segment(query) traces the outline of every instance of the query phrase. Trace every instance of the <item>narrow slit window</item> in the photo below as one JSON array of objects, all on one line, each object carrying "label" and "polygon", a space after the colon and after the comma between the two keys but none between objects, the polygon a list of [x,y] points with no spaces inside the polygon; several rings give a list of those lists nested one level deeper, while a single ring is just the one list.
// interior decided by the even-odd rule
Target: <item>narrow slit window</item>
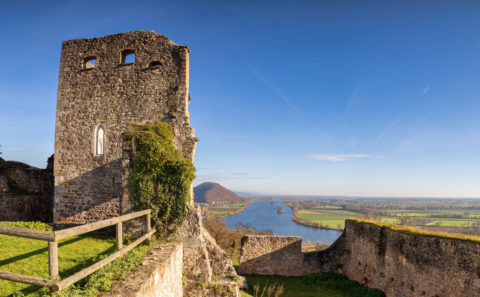
[{"label": "narrow slit window", "polygon": [[130,64],[135,63],[135,52],[132,50],[124,50],[122,53],[122,64]]},{"label": "narrow slit window", "polygon": [[97,127],[95,145],[95,154],[98,156],[104,155],[105,137],[105,128],[101,125]]},{"label": "narrow slit window", "polygon": [[160,68],[162,66],[161,62],[157,61],[152,61],[149,65],[150,68]]},{"label": "narrow slit window", "polygon": [[88,57],[84,59],[84,69],[92,69],[96,67],[96,59],[97,61],[96,57]]}]

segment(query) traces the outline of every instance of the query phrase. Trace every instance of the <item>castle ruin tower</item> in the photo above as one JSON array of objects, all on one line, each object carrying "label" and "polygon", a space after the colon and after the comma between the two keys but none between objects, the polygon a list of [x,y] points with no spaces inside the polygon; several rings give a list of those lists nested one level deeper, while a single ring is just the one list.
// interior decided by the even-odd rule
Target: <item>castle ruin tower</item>
[{"label": "castle ruin tower", "polygon": [[189,51],[187,47],[175,44],[165,36],[151,31],[135,31],[89,39],[76,39],[63,42],[61,55],[56,112],[54,173],[55,185],[53,218],[56,223],[85,223],[120,215],[123,211],[125,182],[123,150],[123,134],[130,128],[129,122],[146,123],[160,121],[168,122],[173,127],[175,136],[174,143],[184,157],[193,161],[196,141],[190,122],[188,109],[189,99]]}]

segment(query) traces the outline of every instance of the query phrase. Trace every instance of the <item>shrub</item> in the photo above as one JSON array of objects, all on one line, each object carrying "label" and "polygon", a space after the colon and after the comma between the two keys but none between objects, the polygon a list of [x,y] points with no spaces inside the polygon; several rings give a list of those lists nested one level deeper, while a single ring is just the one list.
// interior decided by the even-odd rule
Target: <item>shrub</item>
[{"label": "shrub", "polygon": [[180,153],[175,147],[173,141],[174,134],[171,126],[166,123],[159,122],[151,124],[142,124],[132,123],[133,130],[125,134],[126,140],[131,141],[133,152],[133,166],[130,178],[131,192],[131,198],[136,209],[152,209],[152,221],[160,236],[166,236],[175,230],[176,226],[183,222],[187,212],[187,206],[190,199],[190,188],[195,176],[195,169],[191,161],[182,157]]},{"label": "shrub", "polygon": [[0,224],[15,227],[27,228],[30,229],[44,231],[51,231],[55,230],[49,225],[45,223],[38,221],[17,221],[13,222],[0,222]]}]

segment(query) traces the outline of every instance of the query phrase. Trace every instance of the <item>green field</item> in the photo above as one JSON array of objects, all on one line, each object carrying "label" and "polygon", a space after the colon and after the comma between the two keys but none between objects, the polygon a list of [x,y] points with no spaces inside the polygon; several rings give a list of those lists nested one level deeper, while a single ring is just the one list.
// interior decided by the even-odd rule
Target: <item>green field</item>
[{"label": "green field", "polygon": [[212,206],[208,206],[208,214],[213,215],[223,216],[228,215],[240,209],[246,205],[242,203],[240,204],[225,205],[219,206],[215,206],[217,207]]},{"label": "green field", "polygon": [[[391,209],[383,210],[383,215],[376,215],[373,219],[386,223],[395,224],[400,224],[416,226],[462,227],[480,227],[480,211],[476,210],[466,211],[467,210],[449,209],[421,210]],[[311,223],[318,227],[322,227],[336,229],[343,229],[345,219],[363,217],[363,213],[346,210],[334,206],[329,208],[323,205],[320,207],[296,210],[296,216],[299,223],[307,224]]]},{"label": "green field", "polygon": [[238,204],[235,204],[224,206],[226,208],[239,208],[244,206],[244,204],[242,203]]},{"label": "green field", "polygon": [[398,224],[400,223],[400,219],[397,217],[387,216],[383,216],[385,217],[381,217],[381,222],[392,224]]},{"label": "green field", "polygon": [[[323,273],[319,274],[314,274],[301,277],[259,276],[261,275],[246,275],[249,290],[248,293],[254,297],[255,286],[258,286],[260,293],[266,287],[274,285],[278,286],[282,285],[284,289],[284,293],[279,296],[300,297],[385,297],[384,293],[378,290],[365,288],[356,282],[347,279],[343,276],[329,273]],[[246,297],[250,295],[245,294]]]},{"label": "green field", "polygon": [[338,209],[312,209],[304,210],[302,209],[297,211],[297,216],[301,219],[316,223],[321,225],[327,228],[336,229],[343,229],[345,220],[352,217],[358,217],[362,214],[355,212]]},{"label": "green field", "polygon": [[472,219],[462,219],[442,218],[428,218],[434,221],[429,224],[429,225],[433,225],[449,227],[468,227],[473,225],[478,220]]},{"label": "green field", "polygon": [[209,210],[208,213],[212,215],[228,215],[230,212],[231,211],[217,210]]}]

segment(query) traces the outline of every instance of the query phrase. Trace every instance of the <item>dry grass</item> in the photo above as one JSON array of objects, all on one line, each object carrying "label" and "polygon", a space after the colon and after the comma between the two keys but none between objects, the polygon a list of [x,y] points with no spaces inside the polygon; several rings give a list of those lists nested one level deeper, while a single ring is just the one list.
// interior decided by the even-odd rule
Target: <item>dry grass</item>
[{"label": "dry grass", "polygon": [[379,227],[384,227],[390,230],[402,233],[409,235],[429,237],[446,238],[451,239],[455,239],[477,243],[480,243],[480,236],[467,235],[465,234],[451,233],[432,231],[428,231],[418,228],[410,226],[403,226],[366,219],[352,218],[347,219],[353,221],[360,223],[368,224],[372,224]]},{"label": "dry grass", "polygon": [[275,283],[272,285],[268,285],[264,286],[262,290],[261,290],[259,285],[254,285],[254,297],[281,297],[284,292],[284,288],[282,284],[279,284]]},{"label": "dry grass", "polygon": [[217,243],[227,254],[234,262],[233,265],[238,265],[239,250],[241,243],[241,239],[246,235],[258,234],[273,235],[272,232],[261,232],[257,231],[253,228],[248,225],[238,225],[235,230],[230,229],[226,228],[226,224],[224,220],[216,216],[208,215],[207,216],[204,222],[205,227],[211,236],[215,239]]}]

